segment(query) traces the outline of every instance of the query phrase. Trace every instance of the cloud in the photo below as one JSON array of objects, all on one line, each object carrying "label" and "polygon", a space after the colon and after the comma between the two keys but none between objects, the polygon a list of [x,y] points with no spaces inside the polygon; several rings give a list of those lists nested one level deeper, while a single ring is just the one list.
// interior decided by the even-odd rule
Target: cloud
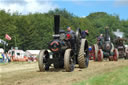
[{"label": "cloud", "polygon": [[86,18],[88,16],[80,16],[80,18]]},{"label": "cloud", "polygon": [[118,6],[128,6],[128,0],[115,0],[115,5]]},{"label": "cloud", "polygon": [[50,10],[52,10],[59,7],[57,5],[52,2],[54,1],[46,0],[42,0],[44,1],[38,0],[0,0],[0,9],[5,9],[6,11],[10,10],[11,14],[12,13],[17,11],[23,14],[27,14],[31,12],[32,13],[38,12],[45,13],[49,11]]}]

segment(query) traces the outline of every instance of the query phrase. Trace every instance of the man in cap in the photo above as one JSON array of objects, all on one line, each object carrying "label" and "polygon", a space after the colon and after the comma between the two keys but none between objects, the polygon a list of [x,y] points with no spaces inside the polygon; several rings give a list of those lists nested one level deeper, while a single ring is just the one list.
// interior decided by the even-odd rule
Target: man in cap
[{"label": "man in cap", "polygon": [[71,44],[71,46],[74,50],[75,46],[75,32],[70,28],[72,27],[67,27],[67,34],[70,34],[70,39],[69,40]]},{"label": "man in cap", "polygon": [[76,38],[75,37],[75,32],[70,28],[72,27],[67,27],[67,34],[70,34],[72,39]]}]

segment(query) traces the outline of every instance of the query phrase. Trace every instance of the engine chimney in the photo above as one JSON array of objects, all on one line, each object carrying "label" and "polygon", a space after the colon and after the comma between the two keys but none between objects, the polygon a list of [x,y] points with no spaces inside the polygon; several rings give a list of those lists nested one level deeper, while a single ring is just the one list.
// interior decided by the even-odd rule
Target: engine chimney
[{"label": "engine chimney", "polygon": [[110,41],[109,28],[107,25],[105,28],[105,41]]},{"label": "engine chimney", "polygon": [[59,34],[60,21],[60,15],[54,15],[54,29],[55,35],[58,34]]}]

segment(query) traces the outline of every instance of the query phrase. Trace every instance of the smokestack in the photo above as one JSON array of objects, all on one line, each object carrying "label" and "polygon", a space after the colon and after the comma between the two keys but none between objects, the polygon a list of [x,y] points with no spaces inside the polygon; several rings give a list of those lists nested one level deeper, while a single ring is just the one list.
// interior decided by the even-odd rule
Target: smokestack
[{"label": "smokestack", "polygon": [[109,27],[107,27],[109,26],[105,27],[105,41],[109,41],[110,40],[109,37],[110,39],[109,31]]},{"label": "smokestack", "polygon": [[60,21],[60,15],[54,15],[54,30],[55,34],[59,34]]}]

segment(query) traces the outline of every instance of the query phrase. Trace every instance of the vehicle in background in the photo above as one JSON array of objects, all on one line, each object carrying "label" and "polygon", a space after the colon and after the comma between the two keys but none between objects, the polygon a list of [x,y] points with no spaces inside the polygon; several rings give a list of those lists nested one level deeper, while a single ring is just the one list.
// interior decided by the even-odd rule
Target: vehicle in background
[{"label": "vehicle in background", "polygon": [[12,62],[13,61],[28,61],[28,59],[25,55],[25,52],[22,50],[14,49],[12,49],[8,51],[8,56],[10,56]]},{"label": "vehicle in background", "polygon": [[108,27],[105,27],[105,31],[104,36],[103,35],[101,39],[98,39],[98,40],[97,44],[94,44],[92,50],[93,48],[94,57],[94,61],[103,61],[103,59],[109,59],[109,61],[114,61],[112,60],[117,61],[118,61],[119,53],[117,48],[115,48],[111,40]]},{"label": "vehicle in background", "polygon": [[117,37],[114,41],[114,46],[118,49],[119,53],[119,58],[123,58],[128,59],[128,47],[124,44],[127,40],[124,38]]},{"label": "vehicle in background", "polygon": [[118,28],[117,31],[113,32],[113,33],[115,36],[115,38],[113,42],[114,42],[114,46],[118,49],[119,53],[119,58],[123,58],[128,59],[128,49],[127,45],[124,44],[128,41],[127,40],[124,36],[124,32],[121,32]]}]

